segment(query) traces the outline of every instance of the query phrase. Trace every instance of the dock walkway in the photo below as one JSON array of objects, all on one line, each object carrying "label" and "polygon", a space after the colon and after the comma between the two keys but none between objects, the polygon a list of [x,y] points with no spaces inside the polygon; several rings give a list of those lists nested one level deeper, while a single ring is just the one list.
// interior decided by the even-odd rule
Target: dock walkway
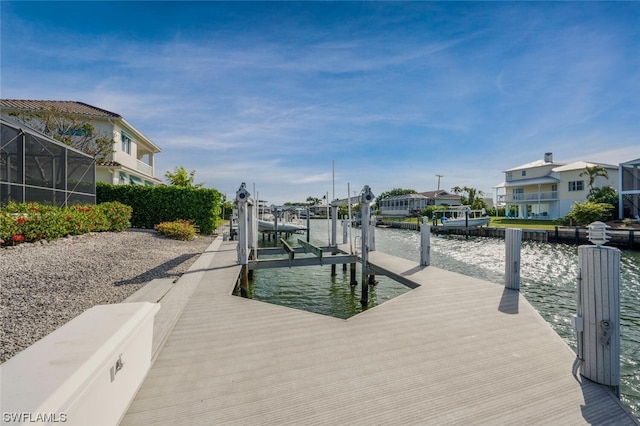
[{"label": "dock walkway", "polygon": [[241,424],[246,425],[497,424],[598,424],[635,425],[639,424],[607,388],[573,376],[571,370],[576,355],[518,292],[487,282],[432,267],[420,268],[416,263],[375,252],[369,254],[371,264],[421,285],[413,290],[347,320],[343,320],[230,295],[241,268],[236,263],[236,243],[215,241],[207,252],[206,268],[201,261],[196,271],[199,281],[123,420],[121,425],[186,425]]}]

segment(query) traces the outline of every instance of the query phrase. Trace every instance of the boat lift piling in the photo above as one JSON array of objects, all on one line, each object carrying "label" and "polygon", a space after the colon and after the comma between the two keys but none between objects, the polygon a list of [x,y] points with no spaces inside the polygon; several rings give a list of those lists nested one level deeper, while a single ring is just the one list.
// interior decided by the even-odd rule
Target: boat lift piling
[{"label": "boat lift piling", "polygon": [[236,202],[238,213],[238,228],[237,232],[238,236],[237,257],[238,261],[242,267],[240,278],[240,285],[241,293],[245,298],[248,294],[248,290],[249,270],[248,266],[249,256],[249,234],[254,234],[248,229],[250,224],[249,217],[254,217],[248,213],[249,207],[253,207],[253,203],[250,198],[250,194],[246,188],[244,181],[236,193]]},{"label": "boat lift piling", "polygon": [[370,245],[369,237],[370,213],[370,204],[373,200],[375,198],[368,185],[365,185],[361,195],[361,215],[362,247],[361,251],[362,269],[361,283],[362,287],[361,294],[361,304],[364,306],[368,305],[368,292],[369,282],[367,278],[368,260],[368,253]]}]

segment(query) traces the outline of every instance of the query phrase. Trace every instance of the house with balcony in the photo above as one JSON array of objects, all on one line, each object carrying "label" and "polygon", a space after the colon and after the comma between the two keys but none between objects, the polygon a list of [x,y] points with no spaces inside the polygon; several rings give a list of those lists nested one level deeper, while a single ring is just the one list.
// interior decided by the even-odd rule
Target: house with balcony
[{"label": "house with balcony", "polygon": [[113,151],[106,160],[96,164],[96,181],[114,184],[131,184],[153,186],[161,185],[162,181],[154,177],[154,156],[162,150],[128,122],[119,114],[96,107],[85,103],[73,101],[21,100],[0,99],[0,109],[3,114],[17,114],[25,112],[49,109],[54,109],[80,117],[93,125],[99,135],[113,138]]},{"label": "house with balcony", "polygon": [[599,188],[608,185],[617,190],[618,184],[618,166],[600,163],[581,161],[573,162],[569,164],[554,162],[552,153],[545,153],[543,159],[505,170],[505,181],[496,185],[498,205],[505,206],[508,217],[521,218],[548,219],[555,219],[563,217],[570,211],[574,203],[587,201],[590,190],[588,179],[584,174],[587,167],[599,166],[607,170],[608,178],[601,176],[596,177],[593,183],[593,188]]}]

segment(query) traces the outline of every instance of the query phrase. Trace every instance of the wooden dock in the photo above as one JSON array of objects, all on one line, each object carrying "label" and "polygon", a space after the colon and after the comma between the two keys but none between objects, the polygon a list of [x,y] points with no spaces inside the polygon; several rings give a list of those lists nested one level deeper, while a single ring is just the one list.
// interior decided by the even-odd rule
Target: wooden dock
[{"label": "wooden dock", "polygon": [[377,269],[419,284],[417,288],[347,320],[343,320],[230,295],[241,269],[236,263],[236,242],[217,239],[182,280],[187,280],[191,294],[136,397],[122,421],[121,425],[191,425],[195,424],[290,425],[521,424],[596,424],[635,425],[640,424],[607,388],[571,375],[575,354],[518,292],[487,282],[432,267],[421,268],[415,263],[373,251],[368,260]]}]

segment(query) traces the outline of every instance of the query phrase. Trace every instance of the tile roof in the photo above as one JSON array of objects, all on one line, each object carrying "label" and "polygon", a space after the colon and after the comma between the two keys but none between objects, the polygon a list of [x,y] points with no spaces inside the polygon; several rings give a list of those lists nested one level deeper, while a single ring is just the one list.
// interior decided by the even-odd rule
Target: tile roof
[{"label": "tile roof", "polygon": [[94,117],[122,118],[119,114],[102,109],[82,102],[70,101],[36,100],[26,100],[4,99],[0,99],[0,107],[21,110],[36,110],[40,109],[55,108],[70,113]]}]

